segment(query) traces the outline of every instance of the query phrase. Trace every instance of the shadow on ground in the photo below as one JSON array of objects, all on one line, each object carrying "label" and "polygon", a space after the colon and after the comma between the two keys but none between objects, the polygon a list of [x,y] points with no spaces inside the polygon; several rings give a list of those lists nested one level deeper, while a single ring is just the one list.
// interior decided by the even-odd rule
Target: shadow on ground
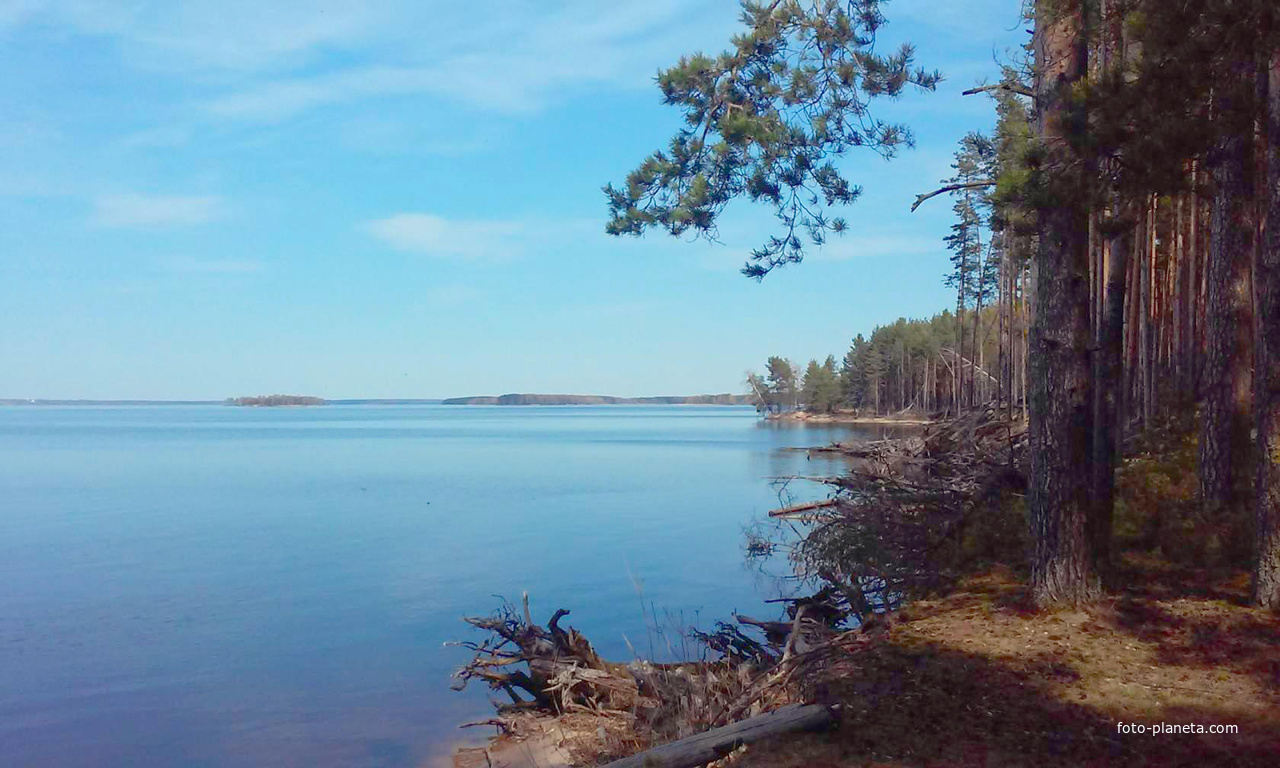
[{"label": "shadow on ground", "polygon": [[[952,596],[911,605],[876,642],[826,678],[807,682],[805,696],[843,706],[838,730],[758,745],[731,761],[734,766],[912,765],[945,766],[1280,766],[1280,694],[1274,673],[1280,663],[1280,617],[1241,606],[1238,586],[1213,584],[1194,594],[1137,580],[1134,588],[1089,611],[1038,614],[1030,610],[1025,588],[1004,574],[974,580]],[[1234,725],[1238,733],[1152,733],[1161,723],[1198,726]],[[1146,734],[1120,732],[1119,722],[1145,726]]]}]

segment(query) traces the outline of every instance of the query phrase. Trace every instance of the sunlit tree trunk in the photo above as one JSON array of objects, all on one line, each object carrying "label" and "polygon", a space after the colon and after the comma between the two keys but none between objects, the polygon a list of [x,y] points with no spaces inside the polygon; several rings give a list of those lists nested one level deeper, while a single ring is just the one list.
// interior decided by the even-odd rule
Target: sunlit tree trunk
[{"label": "sunlit tree trunk", "polygon": [[[1092,389],[1090,360],[1088,212],[1081,201],[1084,196],[1061,177],[1047,179],[1055,204],[1039,210],[1040,238],[1031,349],[1030,448],[1031,463],[1029,502],[1033,539],[1032,594],[1039,605],[1077,604],[1097,599],[1101,592],[1091,539],[1091,473],[1080,470],[1089,466],[1092,448]],[[1065,168],[1071,161],[1064,123],[1069,89],[1086,76],[1088,55],[1084,35],[1084,13],[1081,3],[1040,0],[1036,7],[1036,90],[1039,101],[1039,133],[1046,146],[1050,168]]]}]

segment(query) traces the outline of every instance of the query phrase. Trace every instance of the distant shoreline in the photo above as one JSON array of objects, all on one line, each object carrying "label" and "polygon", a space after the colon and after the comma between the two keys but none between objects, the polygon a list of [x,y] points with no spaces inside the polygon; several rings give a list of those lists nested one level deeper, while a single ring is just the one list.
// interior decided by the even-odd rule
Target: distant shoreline
[{"label": "distant shoreline", "polygon": [[[107,400],[85,399],[30,399],[6,398],[0,400],[0,406],[189,406],[226,406],[227,400]],[[439,405],[442,399],[384,399],[341,399],[325,400],[324,405]]]},{"label": "distant shoreline", "polygon": [[[298,404],[303,407],[370,405],[395,406],[436,405],[463,406],[554,406],[644,405],[665,406],[691,405],[710,406],[755,406],[752,396],[727,394],[711,395],[640,397],[631,398],[591,395],[565,395],[512,394],[499,396],[479,396],[443,399],[403,398],[340,399],[324,400],[320,403]],[[85,407],[124,406],[129,407],[228,406],[229,400],[160,400],[38,399],[0,398],[0,407],[18,406]],[[925,425],[933,423],[931,419],[908,416],[866,416],[848,412],[822,413],[795,412],[765,415],[766,420],[817,424],[882,425]],[[294,407],[293,404],[261,405],[245,403],[239,407]]]},{"label": "distant shoreline", "polygon": [[804,423],[828,423],[872,426],[877,425],[883,425],[892,426],[896,425],[923,426],[934,423],[932,419],[908,416],[867,416],[854,413],[810,413],[802,411],[767,415],[765,419],[777,421],[794,421]]},{"label": "distant shoreline", "polygon": [[514,406],[543,405],[553,406],[572,405],[709,405],[742,406],[753,404],[751,396],[726,393],[711,395],[642,397],[631,398],[597,395],[537,394],[521,393],[496,396],[475,396],[444,399],[442,405],[481,405]]}]

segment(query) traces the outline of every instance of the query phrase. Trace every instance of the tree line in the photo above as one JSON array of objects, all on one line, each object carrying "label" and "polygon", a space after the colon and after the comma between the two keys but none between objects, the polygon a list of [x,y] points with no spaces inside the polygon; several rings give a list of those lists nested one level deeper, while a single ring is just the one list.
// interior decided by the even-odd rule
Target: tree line
[{"label": "tree line", "polygon": [[[979,312],[973,309],[956,313],[946,310],[928,319],[899,318],[895,323],[875,327],[868,337],[858,333],[841,359],[830,354],[824,361],[810,360],[803,369],[787,358],[773,356],[767,359],[763,375],[748,371],[747,387],[761,409],[778,412],[800,408],[824,414],[844,409],[875,415],[909,412],[940,415],[954,414],[1002,395],[1006,390],[996,368],[985,363],[1000,360],[1008,353],[998,335],[999,309],[988,307]],[[1007,404],[1017,403],[1021,415],[1021,401],[1006,399]],[[958,352],[962,345],[973,360]]]}]

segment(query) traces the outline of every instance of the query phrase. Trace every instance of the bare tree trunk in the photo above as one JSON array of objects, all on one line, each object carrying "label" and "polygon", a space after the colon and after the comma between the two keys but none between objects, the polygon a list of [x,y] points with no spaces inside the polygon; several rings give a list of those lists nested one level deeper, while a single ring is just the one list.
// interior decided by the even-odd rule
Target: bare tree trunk
[{"label": "bare tree trunk", "polygon": [[1157,278],[1156,262],[1157,258],[1157,238],[1156,219],[1158,200],[1157,195],[1152,195],[1148,216],[1147,254],[1148,310],[1146,321],[1148,332],[1147,366],[1144,372],[1143,386],[1144,390],[1144,428],[1149,431],[1155,407],[1155,370],[1158,364],[1160,314],[1158,309]]},{"label": "bare tree trunk", "polygon": [[1122,436],[1134,414],[1137,389],[1136,384],[1140,370],[1138,352],[1138,330],[1140,326],[1140,284],[1138,279],[1141,269],[1144,246],[1144,230],[1140,224],[1135,223],[1131,230],[1132,257],[1127,259],[1125,279],[1127,287],[1124,293],[1124,313],[1122,365],[1118,384],[1120,388],[1120,430]]},{"label": "bare tree trunk", "polygon": [[899,389],[899,410],[905,409],[907,405],[906,400],[906,395],[908,391],[906,379],[907,375],[907,353],[905,341],[903,342],[900,360]]},{"label": "bare tree trunk", "polygon": [[[1207,363],[1209,343],[1208,312],[1209,268],[1213,237],[1212,232],[1211,211],[1202,211],[1205,235],[1201,239],[1202,245],[1200,255],[1201,270],[1198,303],[1198,320],[1199,332],[1198,336],[1200,365],[1196,384],[1197,400],[1200,399],[1206,385],[1207,377]],[[1210,201],[1206,201],[1201,207],[1205,209],[1211,208]]]},{"label": "bare tree trunk", "polygon": [[1187,326],[1186,318],[1187,306],[1185,299],[1187,292],[1187,274],[1185,254],[1184,224],[1185,201],[1183,195],[1177,195],[1174,212],[1173,257],[1173,268],[1176,269],[1172,305],[1174,317],[1172,341],[1173,379],[1177,393],[1177,401],[1181,403],[1188,361],[1185,354]]},{"label": "bare tree trunk", "polygon": [[958,380],[956,409],[959,414],[965,401],[965,382],[963,374],[963,370],[965,327],[963,312],[965,307],[966,293],[965,286],[968,278],[967,269],[967,257],[962,251],[960,279],[958,289],[956,326],[957,338],[957,350],[958,356],[956,370]]},{"label": "bare tree trunk", "polygon": [[[1251,426],[1251,371],[1254,334],[1251,301],[1251,253],[1255,230],[1250,214],[1253,180],[1252,136],[1243,132],[1224,130],[1217,146],[1213,172],[1214,188],[1206,315],[1207,355],[1204,380],[1205,405],[1201,425],[1199,447],[1199,479],[1203,506],[1204,540],[1208,562],[1221,563],[1234,535],[1230,516],[1250,507]],[[1252,61],[1238,62],[1244,82],[1253,83]]]},{"label": "bare tree trunk", "polygon": [[978,389],[977,365],[981,355],[980,348],[979,330],[981,319],[983,288],[983,276],[984,262],[980,230],[979,229],[976,252],[977,256],[975,302],[975,310],[973,322],[972,341],[970,348],[971,375],[970,388],[970,408],[975,407],[980,400]]},{"label": "bare tree trunk", "polygon": [[1196,399],[1196,384],[1200,361],[1198,341],[1201,326],[1198,320],[1198,297],[1200,292],[1198,235],[1200,212],[1200,203],[1198,191],[1199,177],[1198,161],[1193,160],[1191,167],[1192,189],[1188,206],[1187,270],[1189,283],[1186,299],[1187,307],[1187,330],[1184,353],[1187,365],[1187,378],[1182,385],[1183,392],[1193,404]]},{"label": "bare tree trunk", "polygon": [[[1097,599],[1101,593],[1091,536],[1091,473],[1080,471],[1090,465],[1092,446],[1092,387],[1090,359],[1088,213],[1077,190],[1055,189],[1056,205],[1039,210],[1040,237],[1035,314],[1032,326],[1033,363],[1029,429],[1031,465],[1029,489],[1029,506],[1035,552],[1032,563],[1032,595],[1039,605],[1078,604]],[[1040,103],[1039,132],[1049,154],[1049,168],[1072,161],[1062,122],[1069,89],[1086,76],[1088,59],[1084,33],[1084,12],[1080,3],[1063,4],[1054,0],[1038,0],[1036,10],[1036,89]]]},{"label": "bare tree trunk", "polygon": [[1258,296],[1259,332],[1254,384],[1256,401],[1258,440],[1255,523],[1255,547],[1252,596],[1255,604],[1280,611],[1280,52],[1274,52],[1269,63],[1267,145],[1266,219],[1265,235],[1259,255],[1256,279]]},{"label": "bare tree trunk", "polygon": [[1138,279],[1142,280],[1139,290],[1138,306],[1138,386],[1142,393],[1142,431],[1151,431],[1151,297],[1152,279],[1151,256],[1153,244],[1151,240],[1151,203],[1149,199],[1143,213],[1143,227],[1147,233],[1147,237],[1143,239],[1142,255],[1138,256]]},{"label": "bare tree trunk", "polygon": [[998,332],[997,336],[998,346],[997,353],[998,359],[999,381],[997,387],[997,411],[1004,407],[1005,398],[1008,394],[1006,343],[1006,285],[1007,247],[1002,249],[998,268],[997,311]]},{"label": "bare tree trunk", "polygon": [[1021,356],[1021,389],[1022,419],[1025,423],[1029,419],[1028,372],[1028,353],[1030,342],[1029,336],[1031,315],[1030,296],[1030,268],[1022,271],[1021,290],[1023,311],[1022,326],[1020,331],[1022,351]]},{"label": "bare tree trunk", "polygon": [[[1115,470],[1122,432],[1119,422],[1119,398],[1123,380],[1123,351],[1124,297],[1132,230],[1124,226],[1109,240],[1109,255],[1106,261],[1105,299],[1095,360],[1093,459],[1093,492],[1096,505],[1092,537],[1098,562],[1105,572],[1110,556],[1110,546],[1114,512]],[[1120,218],[1119,204],[1116,203],[1115,218]]]}]

